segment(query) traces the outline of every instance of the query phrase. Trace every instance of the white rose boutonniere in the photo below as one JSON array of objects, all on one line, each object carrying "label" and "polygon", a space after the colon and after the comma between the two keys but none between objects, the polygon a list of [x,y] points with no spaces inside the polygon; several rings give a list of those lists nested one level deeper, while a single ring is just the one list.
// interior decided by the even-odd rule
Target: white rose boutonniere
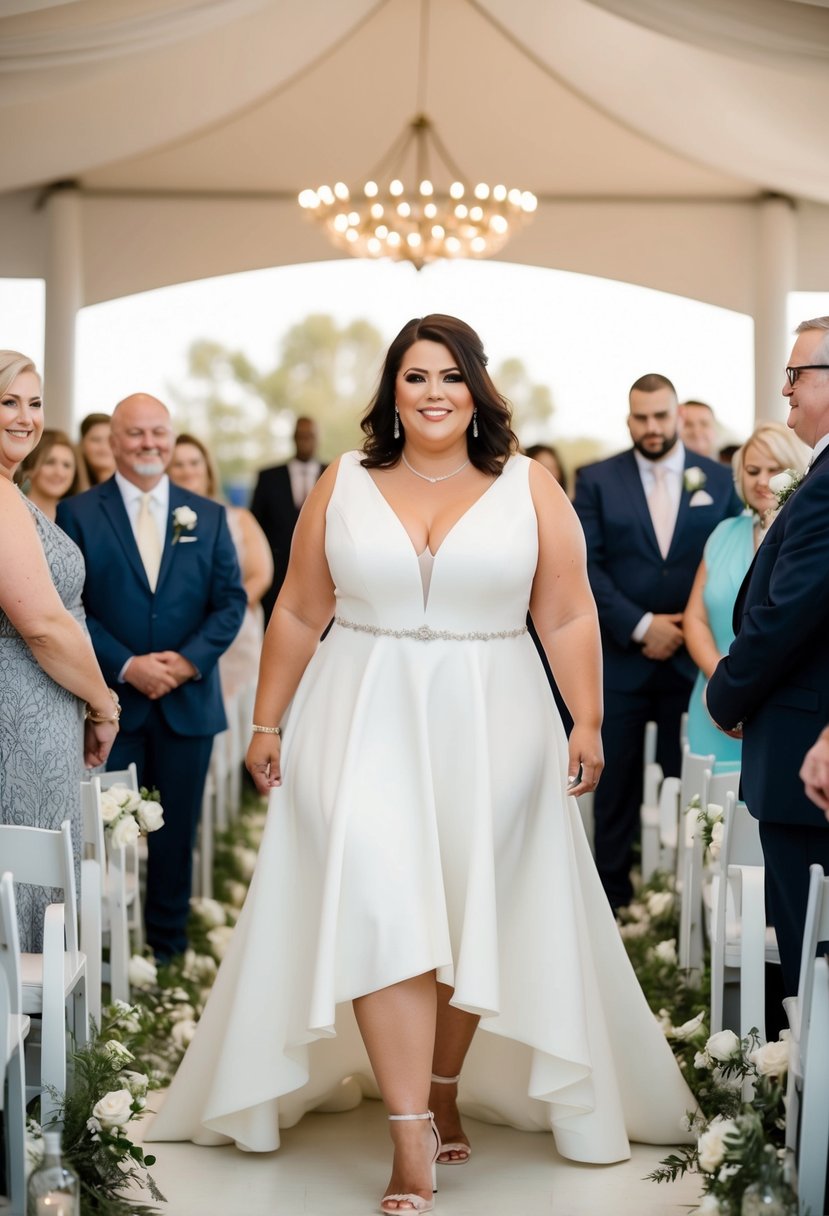
[{"label": "white rose boutonniere", "polygon": [[198,520],[197,513],[189,507],[185,506],[180,506],[173,511],[173,519],[174,529],[172,543],[176,544],[184,531],[191,532],[196,528]]},{"label": "white rose boutonniere", "polygon": [[804,474],[800,473],[793,469],[787,468],[782,472],[771,477],[768,484],[777,499],[778,507],[782,506],[798,487],[803,479]]},{"label": "white rose boutonniere", "polygon": [[693,493],[704,488],[707,481],[707,477],[703,470],[697,466],[693,466],[686,469],[684,473],[683,482],[684,489],[689,493]]}]

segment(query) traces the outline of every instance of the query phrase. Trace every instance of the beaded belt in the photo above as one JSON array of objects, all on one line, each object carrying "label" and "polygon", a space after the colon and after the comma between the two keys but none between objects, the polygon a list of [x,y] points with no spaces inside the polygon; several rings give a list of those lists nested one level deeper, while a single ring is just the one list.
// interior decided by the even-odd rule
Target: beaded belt
[{"label": "beaded belt", "polygon": [[348,621],[344,618],[337,616],[334,621],[339,626],[359,632],[398,639],[410,639],[422,641],[442,640],[447,641],[483,641],[509,639],[518,637],[528,632],[526,625],[510,630],[491,632],[471,632],[463,633],[444,630],[435,630],[425,624],[417,628],[395,630],[373,625]]}]

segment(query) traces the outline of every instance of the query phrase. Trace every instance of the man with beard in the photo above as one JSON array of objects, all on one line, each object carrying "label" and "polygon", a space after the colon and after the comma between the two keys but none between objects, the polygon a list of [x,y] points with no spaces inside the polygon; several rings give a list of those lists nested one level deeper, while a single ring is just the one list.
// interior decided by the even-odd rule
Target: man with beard
[{"label": "man with beard", "polygon": [[638,833],[645,725],[651,719],[658,724],[658,759],[666,776],[679,774],[681,759],[679,737],[681,715],[687,707],[696,670],[683,645],[681,619],[708,535],[722,519],[740,513],[742,506],[736,495],[730,469],[685,449],[678,437],[678,404],[675,389],[667,378],[653,372],[638,379],[630,389],[628,425],[634,448],[583,469],[578,479],[574,503],[585,533],[588,553],[588,571],[599,614],[603,641],[605,709],[603,736],[606,769],[594,799],[595,861],[611,906],[615,909],[630,902],[632,849]]}]

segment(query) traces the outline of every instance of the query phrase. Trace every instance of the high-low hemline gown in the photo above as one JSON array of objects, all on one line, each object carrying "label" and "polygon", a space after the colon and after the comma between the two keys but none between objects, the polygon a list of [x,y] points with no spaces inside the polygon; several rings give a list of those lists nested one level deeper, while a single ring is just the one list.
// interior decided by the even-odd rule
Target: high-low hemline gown
[{"label": "high-low hemline gown", "polygon": [[593,863],[575,799],[567,795],[567,741],[535,647],[524,628],[538,555],[538,532],[526,458],[518,455],[455,524],[434,556],[428,581],[410,538],[356,452],[342,457],[326,518],[326,553],[336,590],[336,622],[309,662],[284,723],[283,784],[273,791],[254,879],[200,1024],[149,1135],[151,1140],[233,1141],[251,1152],[277,1149],[281,1131],[320,1105],[347,1107],[372,1090],[371,1071],[354,1021],[351,999],[428,971],[454,988],[453,1004],[482,1016],[459,1086],[460,1109],[471,1116],[528,1130],[552,1130],[560,1154],[579,1161],[605,1164],[629,1157],[629,1139],[658,1144],[688,1140],[680,1121],[694,1102],[633,973]]}]

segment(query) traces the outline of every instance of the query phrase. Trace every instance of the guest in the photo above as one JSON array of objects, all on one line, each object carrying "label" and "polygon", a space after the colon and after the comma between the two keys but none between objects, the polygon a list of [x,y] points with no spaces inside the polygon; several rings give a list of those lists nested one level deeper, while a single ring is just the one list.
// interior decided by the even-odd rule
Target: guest
[{"label": "guest", "polygon": [[568,479],[556,447],[544,444],[535,444],[525,448],[525,455],[531,459],[538,460],[552,475],[565,492],[568,493]]},{"label": "guest", "polygon": [[[239,634],[218,661],[223,694],[226,701],[256,683],[264,633],[261,599],[273,580],[273,564],[267,538],[249,510],[225,504],[230,535],[235,546],[241,572],[242,583],[248,598],[247,610]],[[169,473],[171,481],[182,488],[221,503],[218,475],[208,449],[197,437],[181,433],[176,439]]]},{"label": "guest", "polygon": [[26,495],[48,519],[54,522],[59,501],[86,488],[74,448],[68,436],[62,431],[45,428],[39,443],[29,456],[20,464],[15,479]]},{"label": "guest", "polygon": [[[153,1139],[235,1140],[256,1152],[278,1148],[280,1131],[370,1065],[389,1113],[394,1153],[391,1177],[380,1206],[387,1215],[433,1210],[432,1164],[462,1167],[473,1153],[458,1112],[458,1090],[493,1120],[554,1131],[560,1153],[583,1161],[610,1162],[630,1155],[625,1123],[640,1139],[675,1140],[691,1095],[635,979],[596,875],[573,796],[593,788],[600,774],[601,667],[598,624],[586,574],[582,532],[563,491],[539,464],[516,454],[508,407],[489,378],[480,338],[458,318],[437,315],[408,322],[388,351],[377,392],[363,419],[364,450],[347,453],[322,477],[302,512],[288,574],[266,634],[248,767],[271,807],[253,883],[195,1037],[150,1134]],[[524,623],[528,603],[576,721],[567,742]],[[335,621],[322,646],[319,633],[334,615]]]},{"label": "guest", "polygon": [[827,726],[807,753],[799,774],[805,786],[807,796],[822,809],[829,821],[829,726]]},{"label": "guest", "polygon": [[[91,767],[105,763],[118,729],[118,702],[105,683],[85,629],[81,595],[84,577],[83,557],[68,537],[13,485],[14,474],[35,448],[44,429],[40,378],[31,359],[15,351],[0,351],[0,548],[0,815],[3,823],[54,829],[69,819],[78,865],[82,838],[80,787],[84,764]],[[38,953],[42,950],[44,911],[51,899],[43,889],[18,884],[17,901],[22,951]]]},{"label": "guest", "polygon": [[580,470],[574,502],[586,534],[590,582],[597,601],[603,641],[605,717],[603,735],[607,773],[594,799],[596,864],[613,908],[628,904],[632,891],[629,873],[638,829],[642,790],[642,758],[646,722],[655,720],[658,728],[657,758],[666,776],[680,773],[680,720],[688,702],[696,670],[683,645],[682,616],[705,543],[713,528],[723,519],[741,512],[730,472],[717,463],[686,450],[678,437],[677,398],[672,382],[657,373],[639,378],[631,388],[628,424],[634,448]]},{"label": "guest", "polygon": [[218,660],[236,636],[244,615],[246,599],[223,507],[170,485],[166,473],[174,442],[169,412],[161,401],[141,393],[122,400],[113,413],[111,437],[116,476],[81,495],[61,502],[57,521],[79,545],[88,563],[83,595],[93,645],[107,677],[121,686],[124,708],[122,732],[109,760],[115,769],[136,762],[140,783],[159,788],[165,811],[165,828],[150,835],[145,914],[148,941],[161,960],[186,949],[193,846],[214,735],[226,727],[217,667]]},{"label": "guest", "polygon": [[717,447],[717,428],[714,413],[710,405],[700,401],[689,400],[679,405],[679,430],[680,438],[685,447],[692,452],[714,460],[718,460]]},{"label": "guest", "polygon": [[776,930],[786,995],[796,994],[811,863],[829,870],[829,824],[804,789],[798,772],[820,724],[829,718],[829,316],[800,323],[782,390],[789,403],[788,425],[813,451],[808,473],[783,504],[740,589],[734,610],[735,641],[709,680],[706,696],[709,713],[721,728],[743,738],[742,792],[750,813],[760,821],[760,836],[765,859],[767,912]]},{"label": "guest", "polygon": [[109,479],[115,473],[115,462],[110,443],[111,415],[99,412],[86,415],[80,425],[80,441],[79,445],[82,461],[89,486],[95,486]]},{"label": "guest", "polygon": [[733,459],[741,445],[733,443],[729,443],[720,448],[718,454],[718,460],[722,463],[732,467]]},{"label": "guest", "polygon": [[741,584],[777,507],[777,500],[769,485],[770,478],[790,467],[802,474],[810,452],[783,423],[761,423],[734,457],[734,481],[747,509],[739,516],[723,520],[713,531],[707,542],[683,619],[683,631],[687,649],[699,670],[689,706],[688,737],[692,752],[701,755],[715,754],[719,771],[741,767],[741,741],[728,736],[716,728],[705,707],[703,696],[706,683],[735,638],[732,623],[734,603]]},{"label": "guest", "polygon": [[317,423],[309,417],[298,417],[294,433],[295,455],[287,464],[264,469],[260,472],[251,503],[251,511],[265,534],[271,549],[274,567],[273,583],[262,599],[267,624],[286,574],[294,530],[303,504],[325,467],[316,457],[318,441]]}]

